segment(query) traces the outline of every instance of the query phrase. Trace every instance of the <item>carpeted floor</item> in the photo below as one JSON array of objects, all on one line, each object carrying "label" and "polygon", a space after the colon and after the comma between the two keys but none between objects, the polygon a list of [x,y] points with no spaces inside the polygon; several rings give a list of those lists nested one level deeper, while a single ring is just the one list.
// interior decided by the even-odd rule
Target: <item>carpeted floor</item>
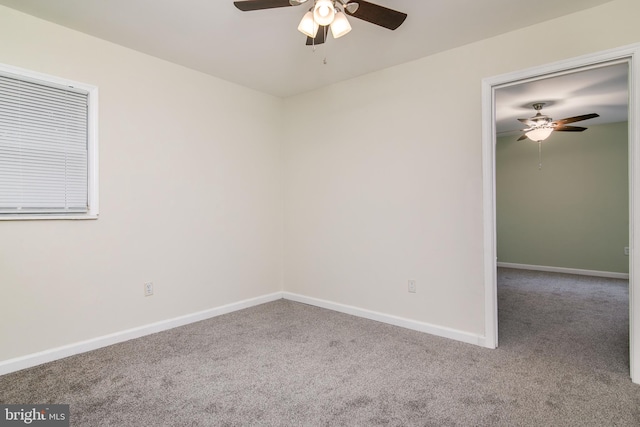
[{"label": "carpeted floor", "polygon": [[70,403],[72,426],[241,426],[256,425],[335,426],[339,425],[444,426],[640,426],[640,386],[630,383],[628,363],[628,285],[627,281],[514,270],[499,269],[499,349],[490,350],[302,304],[281,300],[138,339],[0,377],[0,403]]}]

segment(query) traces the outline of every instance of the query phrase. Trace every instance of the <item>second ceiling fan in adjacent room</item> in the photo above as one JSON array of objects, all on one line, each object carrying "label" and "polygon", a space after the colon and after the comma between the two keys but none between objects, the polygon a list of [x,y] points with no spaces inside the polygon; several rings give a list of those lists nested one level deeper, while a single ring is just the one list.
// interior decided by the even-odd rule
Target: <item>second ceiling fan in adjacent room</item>
[{"label": "second ceiling fan in adjacent room", "polygon": [[538,169],[542,170],[542,141],[546,140],[553,132],[581,132],[586,131],[587,127],[571,126],[567,124],[599,117],[599,114],[593,113],[566,118],[554,121],[551,117],[544,115],[541,111],[545,103],[543,102],[538,102],[531,105],[537,113],[532,118],[519,118],[518,120],[530,127],[523,130],[524,134],[517,141],[528,139],[538,143],[538,156],[539,158]]},{"label": "second ceiling fan in adjacent room", "polygon": [[523,130],[524,134],[517,140],[519,141],[528,138],[536,142],[540,142],[548,138],[553,131],[576,132],[581,132],[587,129],[586,127],[571,126],[567,126],[567,124],[599,117],[597,113],[592,113],[558,120],[554,120],[550,117],[543,115],[541,111],[545,103],[539,102],[531,105],[537,113],[534,117],[517,119],[529,127]]}]

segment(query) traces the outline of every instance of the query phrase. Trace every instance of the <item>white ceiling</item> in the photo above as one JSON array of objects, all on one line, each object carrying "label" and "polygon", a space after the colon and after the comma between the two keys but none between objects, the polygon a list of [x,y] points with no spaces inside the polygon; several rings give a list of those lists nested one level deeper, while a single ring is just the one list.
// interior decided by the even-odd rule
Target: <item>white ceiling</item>
[{"label": "white ceiling", "polygon": [[331,39],[315,51],[304,43],[306,38],[297,31],[297,26],[307,7],[299,6],[248,12],[240,12],[230,0],[0,0],[1,4],[91,35],[261,91],[281,97],[287,97],[452,48],[605,3],[612,0],[374,0],[377,4],[407,13],[409,18],[394,32],[355,18],[349,18],[353,28],[351,33],[338,40]]},{"label": "white ceiling", "polygon": [[570,124],[574,126],[588,127],[592,125],[628,121],[628,80],[629,74],[628,63],[607,65],[558,76],[550,77],[497,89],[495,94],[496,112],[496,130],[499,136],[506,134],[522,134],[521,130],[526,128],[517,118],[530,118],[536,114],[531,104],[545,102],[542,113],[556,120],[581,115],[593,113],[599,114],[600,117]]},{"label": "white ceiling", "polygon": [[[377,4],[407,13],[409,18],[394,32],[350,16],[353,32],[314,48],[305,45],[306,37],[297,31],[297,25],[309,6],[288,7],[241,13],[233,4],[233,0],[0,0],[0,4],[133,49],[251,88],[280,97],[287,97],[452,48],[605,3],[612,0],[535,0],[535,8],[531,0],[371,0]],[[498,89],[496,93],[497,133],[515,133],[524,127],[516,119],[534,116],[531,104],[541,101],[547,103],[542,112],[556,119],[596,112],[602,117],[575,124],[584,126],[627,120],[627,65],[618,65]]]}]

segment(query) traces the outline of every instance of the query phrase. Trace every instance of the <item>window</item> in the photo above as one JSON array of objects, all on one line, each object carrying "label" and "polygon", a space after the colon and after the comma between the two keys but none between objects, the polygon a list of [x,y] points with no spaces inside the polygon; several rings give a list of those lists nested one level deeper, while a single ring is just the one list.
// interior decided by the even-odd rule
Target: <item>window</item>
[{"label": "window", "polygon": [[0,219],[71,219],[98,218],[97,188],[97,88],[19,69],[0,65]]}]

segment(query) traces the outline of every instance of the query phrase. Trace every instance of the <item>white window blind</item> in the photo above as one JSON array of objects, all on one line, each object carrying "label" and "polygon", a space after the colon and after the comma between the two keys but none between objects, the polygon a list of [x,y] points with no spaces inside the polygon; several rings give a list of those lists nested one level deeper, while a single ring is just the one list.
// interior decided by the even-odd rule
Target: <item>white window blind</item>
[{"label": "white window blind", "polygon": [[0,74],[0,214],[27,214],[84,213],[88,211],[88,92],[81,90],[13,76]]}]

